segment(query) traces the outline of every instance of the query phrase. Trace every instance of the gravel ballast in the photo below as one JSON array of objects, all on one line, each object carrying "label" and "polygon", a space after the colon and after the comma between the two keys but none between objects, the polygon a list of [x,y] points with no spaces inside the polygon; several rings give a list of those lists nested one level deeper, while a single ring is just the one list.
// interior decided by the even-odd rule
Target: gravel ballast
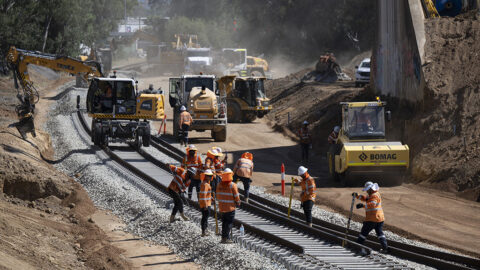
[{"label": "gravel ballast", "polygon": [[73,123],[71,113],[76,111],[76,95],[81,95],[83,106],[86,91],[82,89],[76,89],[58,102],[51,110],[50,116],[45,128],[50,133],[55,151],[55,158],[62,161],[56,165],[58,169],[70,175],[80,175],[76,180],[83,185],[96,206],[109,210],[121,218],[127,224],[126,230],[145,239],[167,246],[185,260],[191,260],[201,265],[203,269],[285,269],[283,266],[270,259],[236,245],[219,245],[220,238],[216,236],[200,237],[201,231],[199,225],[190,221],[169,223],[170,211],[162,207],[136,185],[132,184],[132,176],[124,173],[96,155],[85,138],[81,136]]}]

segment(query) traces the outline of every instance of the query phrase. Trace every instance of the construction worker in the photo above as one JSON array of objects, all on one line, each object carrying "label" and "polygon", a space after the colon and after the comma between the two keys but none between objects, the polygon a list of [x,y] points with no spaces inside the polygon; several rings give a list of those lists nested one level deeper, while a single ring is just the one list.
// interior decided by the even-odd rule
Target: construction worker
[{"label": "construction worker", "polygon": [[182,141],[181,139],[181,144],[184,144],[186,147],[188,144],[188,135],[189,129],[192,123],[193,123],[193,119],[190,114],[186,109],[186,107],[182,105],[180,109],[181,113],[180,114],[179,126],[182,132],[183,136]]},{"label": "construction worker", "polygon": [[177,167],[173,165],[168,165],[173,175],[173,178],[171,182],[168,187],[168,191],[174,202],[174,206],[172,210],[172,213],[170,217],[170,221],[171,223],[175,221],[175,216],[177,212],[180,212],[181,217],[186,221],[190,219],[184,215],[183,208],[184,195],[187,185],[185,181],[186,175],[185,170],[181,167]]},{"label": "construction worker", "polygon": [[235,212],[236,207],[240,206],[240,196],[238,192],[237,185],[232,182],[233,178],[233,173],[231,169],[226,168],[222,175],[222,181],[218,185],[216,189],[216,198],[219,204],[219,210],[222,214],[222,238],[221,243],[227,243],[225,244],[233,243],[230,237],[230,233],[232,228]]},{"label": "construction worker", "polygon": [[212,196],[212,189],[210,183],[213,177],[213,173],[209,168],[203,173],[201,174],[202,182],[199,195],[198,193],[198,200],[202,215],[201,224],[202,233],[202,237],[209,235],[207,230],[208,226],[208,220],[211,204],[214,200]]},{"label": "construction worker", "polygon": [[216,185],[221,182],[221,179],[224,168],[225,168],[227,156],[226,157],[226,154],[222,161],[220,158],[225,155],[222,153],[222,149],[219,147],[213,147],[212,150],[214,154],[213,162],[214,166],[214,172],[215,174],[214,183],[213,187],[216,188]]},{"label": "construction worker", "polygon": [[304,161],[308,162],[309,160],[309,149],[311,146],[311,136],[308,129],[309,122],[305,120],[303,123],[303,126],[299,129],[298,134],[298,135],[300,139],[300,143],[302,151],[302,161]]},{"label": "construction worker", "polygon": [[192,176],[191,182],[188,188],[188,198],[190,199],[192,198],[193,188],[195,187],[197,193],[197,197],[200,190],[201,181],[200,178],[200,173],[203,166],[202,163],[201,157],[197,154],[198,150],[197,149],[194,145],[190,145],[186,150],[187,155],[184,158],[182,162],[182,166],[185,168],[196,168],[196,174]]},{"label": "construction worker", "polygon": [[[357,240],[358,243],[363,244],[371,230],[375,229],[377,236],[382,247],[383,248],[379,251],[383,253],[388,253],[389,249],[387,243],[386,238],[383,232],[384,217],[384,213],[382,207],[382,201],[379,191],[378,193],[379,188],[378,184],[368,181],[362,190],[367,192],[368,196],[360,195],[356,193],[352,193],[352,196],[354,196],[358,199],[367,203],[364,205],[363,203],[359,203],[356,205],[356,209],[365,208],[366,216],[365,220],[362,227],[361,231]],[[366,253],[363,249],[362,253]]]},{"label": "construction worker", "polygon": [[253,156],[250,152],[247,152],[243,153],[240,159],[238,159],[233,169],[235,182],[236,183],[240,180],[241,180],[244,186],[244,190],[245,202],[248,203],[249,197],[249,192],[250,184],[252,181],[251,179],[253,171],[254,165],[253,160]]},{"label": "construction worker", "polygon": [[338,137],[338,133],[339,135],[340,128],[339,126],[335,126],[332,132],[329,136],[328,139],[328,143],[331,144],[336,144]]},{"label": "construction worker", "polygon": [[298,176],[302,177],[301,181],[294,179],[295,183],[300,183],[302,190],[301,195],[300,193],[301,206],[304,210],[306,222],[308,226],[312,227],[312,210],[316,196],[316,189],[315,180],[309,175],[307,167],[300,166],[298,169]]}]

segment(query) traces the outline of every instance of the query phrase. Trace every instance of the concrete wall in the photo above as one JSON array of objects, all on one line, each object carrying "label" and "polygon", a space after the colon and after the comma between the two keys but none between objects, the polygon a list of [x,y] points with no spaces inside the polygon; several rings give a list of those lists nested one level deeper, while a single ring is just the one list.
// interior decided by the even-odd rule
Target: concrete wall
[{"label": "concrete wall", "polygon": [[[421,16],[423,11],[419,0],[377,0],[378,5],[377,20],[378,24],[377,33],[377,40],[372,55],[371,84],[379,94],[398,98],[415,103],[423,99],[423,89],[425,84],[421,66],[422,60],[417,43],[417,39],[419,41],[423,57],[423,47],[425,43],[425,38]],[[420,25],[417,36],[415,31],[412,13],[414,14],[415,24]]]}]

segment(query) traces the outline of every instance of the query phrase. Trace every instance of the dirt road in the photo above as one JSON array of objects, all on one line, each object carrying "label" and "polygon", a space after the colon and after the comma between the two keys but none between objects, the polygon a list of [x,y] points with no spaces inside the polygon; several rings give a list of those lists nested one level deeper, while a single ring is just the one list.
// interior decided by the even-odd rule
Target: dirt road
[{"label": "dirt road", "polygon": [[[228,124],[227,135],[227,142],[221,143],[215,143],[210,137],[210,133],[191,132],[190,137],[192,142],[203,152],[213,146],[219,146],[229,153],[228,158],[229,167],[233,167],[233,163],[243,152],[248,151],[254,153],[255,171],[252,184],[265,187],[271,193],[280,193],[280,164],[285,162],[287,179],[295,175],[298,165],[304,165],[309,167],[311,173],[316,179],[318,188],[317,205],[322,208],[344,214],[348,211],[352,191],[360,192],[360,188],[342,188],[339,184],[328,179],[324,164],[323,154],[319,153],[315,154],[309,164],[300,164],[300,147],[287,136],[272,129],[267,120],[261,119],[249,124]],[[403,185],[398,187],[386,188],[381,189],[386,216],[386,226],[391,230],[414,239],[422,239],[439,245],[479,256],[480,243],[476,240],[480,239],[480,204],[457,198],[451,194],[414,185]],[[150,83],[154,84],[155,88],[162,87],[168,96],[168,77],[139,77],[140,89],[147,88]],[[167,103],[166,109],[169,121],[167,121],[167,134],[172,134],[171,109]],[[364,215],[363,211],[356,211],[356,220],[361,221]],[[158,122],[153,126],[158,129]],[[331,91],[339,91],[333,87]]]}]

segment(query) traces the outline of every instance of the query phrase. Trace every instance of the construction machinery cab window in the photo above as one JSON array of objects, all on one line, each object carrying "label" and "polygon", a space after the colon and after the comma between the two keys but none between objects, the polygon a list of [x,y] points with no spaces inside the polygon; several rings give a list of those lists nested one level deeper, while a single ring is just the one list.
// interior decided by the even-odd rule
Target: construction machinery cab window
[{"label": "construction machinery cab window", "polygon": [[229,50],[225,50],[224,53],[223,58],[224,56],[224,63],[230,63],[234,65],[234,66],[243,64],[244,62],[245,64],[246,52],[247,51],[239,51]]},{"label": "construction machinery cab window", "polygon": [[188,78],[185,83],[185,91],[186,93],[190,93],[193,87],[200,87],[205,86],[206,88],[211,90],[214,91],[214,79],[212,78]]},{"label": "construction machinery cab window", "polygon": [[188,50],[187,53],[187,57],[210,57],[210,50],[200,50],[196,49],[198,50]]},{"label": "construction machinery cab window", "polygon": [[240,98],[247,102],[248,105],[253,106],[257,106],[257,99],[262,99],[266,98],[263,80],[236,80],[235,85],[235,96]]},{"label": "construction machinery cab window", "polygon": [[[136,92],[133,83],[130,81],[102,80],[93,80],[89,90],[90,96],[87,98],[91,101],[92,107],[92,112],[97,113],[112,114],[115,107],[115,113],[120,114],[135,114],[136,108]],[[94,96],[91,96],[92,92]]]},{"label": "construction machinery cab window", "polygon": [[349,138],[353,139],[356,138],[385,138],[384,107],[378,106],[368,106],[364,107],[355,107],[345,108],[344,115],[345,113],[344,121],[345,132]]}]

